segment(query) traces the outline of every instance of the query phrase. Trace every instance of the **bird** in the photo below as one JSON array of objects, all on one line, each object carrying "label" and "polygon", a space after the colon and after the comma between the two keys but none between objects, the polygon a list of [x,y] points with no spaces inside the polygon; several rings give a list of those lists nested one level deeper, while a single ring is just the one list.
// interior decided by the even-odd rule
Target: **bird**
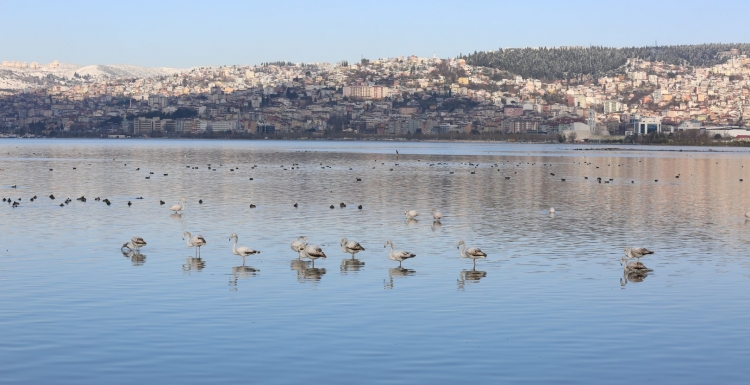
[{"label": "bird", "polygon": [[362,210],[363,208],[362,204],[361,206],[360,204],[358,207],[359,210]]},{"label": "bird", "polygon": [[148,245],[142,237],[132,237],[130,241],[124,244],[121,248],[121,250],[125,250],[126,249],[132,251],[139,252],[141,247]]},{"label": "bird", "polygon": [[129,207],[132,206],[132,202],[131,201],[127,201],[129,202],[127,203]]},{"label": "bird", "polygon": [[399,261],[399,267],[401,267],[401,263],[405,260],[410,258],[414,258],[416,255],[412,253],[404,251],[393,251],[393,245],[392,241],[387,241],[384,246],[384,248],[390,245],[391,249],[389,253],[389,260]]},{"label": "bird", "polygon": [[321,258],[325,259],[326,255],[318,245],[306,245],[299,253],[300,258],[307,258],[311,259],[313,263],[314,268],[314,260]]},{"label": "bird", "polygon": [[169,209],[175,213],[182,211],[184,211],[184,203],[187,201],[184,197],[180,199],[180,203],[174,205]]},{"label": "bird", "polygon": [[250,203],[249,208],[253,209],[257,207],[255,204],[251,204]]},{"label": "bird", "polygon": [[342,202],[339,204],[340,208],[345,208],[346,206],[346,204]]},{"label": "bird", "polygon": [[633,262],[628,263],[628,257],[621,257],[620,264],[624,266],[624,269],[626,272],[645,273],[653,270],[649,269],[639,261]]},{"label": "bird", "polygon": [[328,208],[333,209],[335,208],[334,205],[329,205],[331,206]]},{"label": "bird", "polygon": [[307,237],[303,236],[299,236],[295,241],[291,243],[291,246],[292,250],[298,253],[307,245],[308,241]]},{"label": "bird", "polygon": [[476,267],[476,259],[481,258],[486,258],[487,254],[483,252],[478,248],[473,247],[466,249],[466,243],[462,240],[458,242],[457,248],[463,246],[460,252],[461,258],[468,258],[472,259],[474,263],[474,267]]},{"label": "bird", "polygon": [[750,211],[749,211],[745,213],[745,217],[746,219],[750,219]]},{"label": "bird", "polygon": [[549,210],[550,215],[551,214],[554,214],[555,212],[555,210],[552,206]]},{"label": "bird", "polygon": [[199,202],[197,203],[202,204],[203,203],[202,199],[199,199]]},{"label": "bird", "polygon": [[298,203],[295,203],[294,206],[296,208],[298,208]]},{"label": "bird", "polygon": [[365,251],[365,248],[361,246],[358,242],[354,241],[348,241],[348,239],[347,238],[343,238],[340,243],[342,250],[343,251],[348,254],[351,254],[353,260],[355,254],[361,251]]},{"label": "bird", "polygon": [[631,259],[635,258],[636,259],[640,262],[640,258],[646,255],[653,254],[655,253],[653,252],[648,250],[648,249],[640,247],[641,248],[636,248],[626,247],[624,250],[627,257]]},{"label": "bird", "polygon": [[442,218],[442,214],[434,208],[432,208],[432,213],[434,221],[440,221]]},{"label": "bird", "polygon": [[407,219],[413,219],[419,215],[419,214],[417,211],[413,210],[405,210],[404,213]]},{"label": "bird", "polygon": [[164,205],[166,203],[162,200],[160,200],[160,205]]},{"label": "bird", "polygon": [[200,253],[200,247],[206,245],[207,243],[205,239],[202,235],[198,234],[194,236],[191,235],[191,233],[186,231],[183,235],[183,240],[185,240],[186,235],[187,237],[186,243],[190,247],[196,247],[196,253],[199,257]]},{"label": "bird", "polygon": [[244,246],[237,247],[238,237],[236,233],[232,233],[229,239],[230,241],[234,238],[235,241],[232,250],[233,254],[243,257],[243,267],[245,263],[245,257],[252,255],[261,253],[248,247]]}]

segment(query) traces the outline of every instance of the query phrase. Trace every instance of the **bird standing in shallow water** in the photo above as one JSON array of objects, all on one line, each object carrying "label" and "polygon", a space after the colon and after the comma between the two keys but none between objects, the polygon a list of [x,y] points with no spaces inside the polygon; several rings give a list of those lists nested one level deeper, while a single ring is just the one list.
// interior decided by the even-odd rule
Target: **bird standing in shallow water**
[{"label": "bird standing in shallow water", "polygon": [[624,250],[627,257],[631,259],[637,259],[639,263],[640,262],[640,258],[646,255],[653,254],[655,253],[645,248],[638,248],[626,247]]},{"label": "bird standing in shallow water", "polygon": [[206,245],[207,243],[205,239],[202,235],[198,234],[194,236],[191,235],[191,233],[186,231],[183,235],[183,240],[187,238],[186,242],[189,247],[196,247],[196,254],[199,259],[200,257],[200,247]]},{"label": "bird standing in shallow water", "polygon": [[460,252],[461,258],[469,258],[473,260],[474,264],[474,269],[476,266],[476,259],[481,258],[485,258],[488,256],[478,248],[473,247],[467,249],[465,242],[462,240],[458,242],[457,248],[463,246]]},{"label": "bird standing in shallow water", "polygon": [[182,211],[184,211],[184,203],[186,202],[186,198],[181,198],[180,203],[174,205],[169,209],[175,213]]},{"label": "bird standing in shallow water", "polygon": [[308,242],[308,241],[307,237],[301,236],[299,236],[295,241],[291,243],[291,247],[294,252],[300,253],[306,246]]},{"label": "bird standing in shallow water", "polygon": [[417,211],[413,210],[405,210],[404,213],[407,219],[415,219],[419,214]]},{"label": "bird standing in shallow water", "polygon": [[390,245],[391,249],[389,253],[389,259],[399,262],[399,267],[401,267],[401,263],[405,260],[410,258],[414,258],[416,255],[412,253],[404,251],[394,251],[392,241],[387,241],[384,246],[384,248]]},{"label": "bird standing in shallow water", "polygon": [[442,214],[434,208],[432,208],[432,212],[434,221],[440,221],[442,218]]},{"label": "bird standing in shallow water", "polygon": [[343,238],[340,244],[344,252],[352,255],[352,259],[354,258],[354,254],[355,254],[366,249],[357,242],[353,241],[348,241],[348,239],[347,238]]},{"label": "bird standing in shallow water", "polygon": [[121,248],[121,250],[123,250],[127,249],[131,251],[139,252],[141,247],[148,245],[142,237],[133,237],[130,241],[124,244]]},{"label": "bird standing in shallow water", "polygon": [[318,245],[308,245],[301,249],[299,253],[300,258],[308,258],[312,260],[313,268],[314,266],[314,260],[321,258],[325,259],[326,255]]},{"label": "bird standing in shallow water", "polygon": [[241,256],[243,259],[243,267],[245,264],[245,257],[252,255],[261,253],[248,247],[244,246],[237,247],[238,237],[236,233],[232,233],[229,239],[230,241],[234,238],[235,241],[232,250],[233,254]]}]

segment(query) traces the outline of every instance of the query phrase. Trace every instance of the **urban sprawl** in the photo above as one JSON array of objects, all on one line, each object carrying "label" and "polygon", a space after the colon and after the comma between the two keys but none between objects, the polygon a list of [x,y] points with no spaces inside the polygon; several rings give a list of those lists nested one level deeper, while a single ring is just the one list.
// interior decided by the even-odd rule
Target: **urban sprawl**
[{"label": "urban sprawl", "polygon": [[[520,135],[558,141],[619,141],[646,136],[665,138],[692,132],[724,140],[750,140],[745,124],[750,118],[750,58],[736,50],[725,52],[726,60],[721,64],[703,68],[630,58],[615,74],[552,80],[526,78],[496,69],[470,65],[463,58],[445,59],[412,56],[346,63],[268,63],[252,66],[203,67],[136,76],[94,71],[69,65],[73,74],[60,72],[63,63],[38,64],[4,61],[0,71],[0,117],[0,132],[3,136],[194,137],[239,136],[261,138],[371,137],[376,138],[462,137],[473,138]],[[3,84],[15,85],[4,89]]]}]

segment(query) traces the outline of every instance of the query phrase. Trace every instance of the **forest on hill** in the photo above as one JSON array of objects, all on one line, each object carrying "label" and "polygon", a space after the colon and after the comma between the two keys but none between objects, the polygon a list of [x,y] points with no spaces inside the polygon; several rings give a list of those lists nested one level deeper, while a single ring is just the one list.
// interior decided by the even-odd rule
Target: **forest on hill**
[{"label": "forest on hill", "polygon": [[707,67],[726,62],[731,56],[726,53],[733,49],[737,49],[741,55],[750,53],[750,44],[742,43],[738,44],[712,44],[617,48],[597,46],[580,47],[501,49],[487,52],[483,51],[458,56],[471,65],[488,67],[531,78],[554,80],[573,78],[585,75],[591,75],[596,77],[618,73],[629,58],[634,58],[682,66]]}]

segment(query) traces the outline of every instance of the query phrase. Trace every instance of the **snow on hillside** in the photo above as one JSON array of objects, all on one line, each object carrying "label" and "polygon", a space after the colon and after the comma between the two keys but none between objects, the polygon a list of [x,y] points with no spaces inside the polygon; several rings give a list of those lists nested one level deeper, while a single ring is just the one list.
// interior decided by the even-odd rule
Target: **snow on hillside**
[{"label": "snow on hillside", "polygon": [[0,90],[20,90],[26,88],[36,88],[54,81],[49,79],[48,75],[61,79],[72,79],[76,73],[81,77],[88,76],[92,80],[98,80],[118,78],[147,78],[172,75],[186,70],[163,67],[144,67],[133,65],[94,65],[82,66],[70,63],[60,63],[55,67],[45,64],[36,69],[28,68],[0,67]]}]

